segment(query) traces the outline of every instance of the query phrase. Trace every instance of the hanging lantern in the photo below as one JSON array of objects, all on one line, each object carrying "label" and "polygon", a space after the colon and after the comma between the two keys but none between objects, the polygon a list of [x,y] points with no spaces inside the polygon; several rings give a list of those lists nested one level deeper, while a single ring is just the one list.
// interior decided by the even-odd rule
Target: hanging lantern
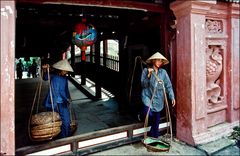
[{"label": "hanging lantern", "polygon": [[73,35],[72,42],[77,46],[83,51],[85,50],[87,46],[90,46],[94,44],[97,38],[97,32],[94,26],[89,24],[83,23],[78,23],[75,27],[75,32],[74,30]]}]

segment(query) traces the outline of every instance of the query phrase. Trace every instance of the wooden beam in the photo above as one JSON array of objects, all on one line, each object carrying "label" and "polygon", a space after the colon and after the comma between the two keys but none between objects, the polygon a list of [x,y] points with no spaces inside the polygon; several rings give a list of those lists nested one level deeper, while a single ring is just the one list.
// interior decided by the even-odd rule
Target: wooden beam
[{"label": "wooden beam", "polygon": [[72,42],[71,44],[71,65],[74,71],[72,74],[71,72],[71,76],[75,77],[75,72],[76,72],[75,69],[76,71],[75,64],[75,46]]},{"label": "wooden beam", "polygon": [[101,70],[100,65],[101,67],[100,62],[100,40],[96,42],[95,45],[95,70],[96,68],[95,75],[95,86],[96,92],[95,90],[96,94],[96,98],[101,98],[101,79],[99,77],[100,73],[101,75]]},{"label": "wooden beam", "polygon": [[[118,127],[101,130],[93,132],[91,132],[75,136],[73,136],[61,139],[51,141],[44,144],[34,145],[22,147],[16,150],[16,155],[25,155],[36,152],[40,151],[57,147],[69,144],[75,144],[72,146],[76,146],[79,142],[93,139],[98,138],[104,137],[110,135],[116,134],[129,131],[133,131],[135,129],[141,128],[143,127],[143,123],[137,123],[135,124],[127,125]],[[91,145],[91,146],[83,148],[82,151],[79,149],[75,149],[78,147],[73,147],[76,148],[72,150],[81,152],[85,153],[87,150],[89,154],[90,153],[92,153],[88,151],[89,149],[93,150],[94,149],[94,145]],[[130,139],[127,141],[123,139],[123,144],[125,141],[125,145],[127,143],[133,142],[130,140],[134,140],[133,137],[128,138],[127,136],[126,139]],[[98,145],[95,146],[100,146],[105,144],[107,143],[102,143]],[[114,145],[117,146],[117,144],[120,144],[121,142],[114,141],[118,143]],[[142,137],[143,134],[134,137],[140,138],[138,137],[140,136]],[[110,145],[114,143],[115,142],[111,142]],[[101,147],[99,148],[103,149],[105,148]]]},{"label": "wooden beam", "polygon": [[102,7],[109,8],[124,9],[137,10],[141,10],[145,12],[150,12],[163,13],[164,11],[164,7],[159,4],[155,4],[132,1],[111,0],[105,1],[107,0],[71,0],[73,1],[65,0],[36,0],[16,0],[17,4],[29,3],[32,4],[56,4],[61,5],[59,4],[68,5],[75,5],[93,7]]}]

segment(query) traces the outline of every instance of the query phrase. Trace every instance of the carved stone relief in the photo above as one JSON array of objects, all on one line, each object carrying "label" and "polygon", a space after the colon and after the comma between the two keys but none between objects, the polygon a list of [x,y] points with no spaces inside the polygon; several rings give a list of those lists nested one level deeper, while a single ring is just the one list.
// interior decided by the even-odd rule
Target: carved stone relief
[{"label": "carved stone relief", "polygon": [[207,87],[207,96],[208,104],[214,104],[221,103],[223,100],[223,96],[221,96],[221,91],[220,82],[221,84],[220,77],[221,72],[222,74],[223,58],[221,52],[221,50],[219,46],[210,46],[207,48],[206,55],[206,69]]},{"label": "carved stone relief", "polygon": [[205,25],[206,29],[206,33],[215,34],[219,34],[223,33],[223,22],[220,20],[218,20],[206,19]]}]

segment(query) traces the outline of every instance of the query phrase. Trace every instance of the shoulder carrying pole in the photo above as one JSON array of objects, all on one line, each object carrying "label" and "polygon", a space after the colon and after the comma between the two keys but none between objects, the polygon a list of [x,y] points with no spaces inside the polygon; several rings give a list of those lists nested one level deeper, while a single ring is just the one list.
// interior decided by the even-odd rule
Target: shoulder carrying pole
[{"label": "shoulder carrying pole", "polygon": [[[165,89],[164,84],[164,82],[157,76],[155,72],[152,72],[152,74],[156,79],[161,86],[162,84],[164,95],[164,102],[166,109],[165,107],[166,111],[166,115],[167,123],[169,123],[170,131],[170,145],[172,141],[172,124],[170,114],[168,102]],[[147,63],[142,60],[140,56],[136,56],[138,57],[135,57],[135,62],[133,70],[133,74],[131,80],[129,95],[129,100],[130,102],[131,94],[132,84],[135,71],[135,69],[138,58],[141,63],[141,65],[143,64],[147,66],[148,67],[149,67]],[[152,106],[153,98],[154,96],[156,91],[156,87],[155,86],[153,93],[153,95],[152,95],[149,108],[145,118],[144,127],[145,128],[146,128],[148,124],[148,120],[151,104]],[[147,132],[144,132],[144,140],[147,136]],[[168,134],[168,131],[167,132]]]}]

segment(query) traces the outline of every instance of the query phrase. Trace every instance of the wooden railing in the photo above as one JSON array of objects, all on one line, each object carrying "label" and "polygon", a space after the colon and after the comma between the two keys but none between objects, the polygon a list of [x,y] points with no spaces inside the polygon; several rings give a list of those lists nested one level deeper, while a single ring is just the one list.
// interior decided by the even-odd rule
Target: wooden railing
[{"label": "wooden railing", "polygon": [[[143,123],[136,123],[128,125],[122,126],[91,132],[79,135],[51,141],[39,144],[19,148],[15,151],[17,156],[28,155],[85,155],[96,152],[101,151],[112,148],[142,140],[144,133],[150,131],[150,127],[144,127]],[[169,126],[169,122],[159,124],[159,130],[164,130]]]},{"label": "wooden railing", "polygon": [[35,145],[28,146],[20,148],[16,150],[16,155],[29,155],[27,154],[37,155],[84,155],[95,152],[101,151],[107,149],[134,142],[139,141],[143,138],[143,134],[145,129],[143,127],[143,123],[138,123],[134,124],[128,125],[118,127],[101,130],[95,132],[91,132],[84,134],[69,137],[52,141],[47,142],[43,144]]},{"label": "wooden railing", "polygon": [[[100,54],[100,65],[104,66],[110,69],[117,71],[119,71],[119,56],[106,55],[106,57],[104,58],[103,54]],[[86,62],[88,62],[95,63],[95,55],[86,54]],[[81,62],[81,56],[75,56],[75,63],[77,63]],[[106,58],[106,64],[104,63],[104,59]]]},{"label": "wooden railing", "polygon": [[[106,58],[106,67],[116,71],[119,71],[119,57],[117,56],[107,55]],[[103,65],[103,61],[104,57],[101,55],[100,54],[101,65]]]}]

